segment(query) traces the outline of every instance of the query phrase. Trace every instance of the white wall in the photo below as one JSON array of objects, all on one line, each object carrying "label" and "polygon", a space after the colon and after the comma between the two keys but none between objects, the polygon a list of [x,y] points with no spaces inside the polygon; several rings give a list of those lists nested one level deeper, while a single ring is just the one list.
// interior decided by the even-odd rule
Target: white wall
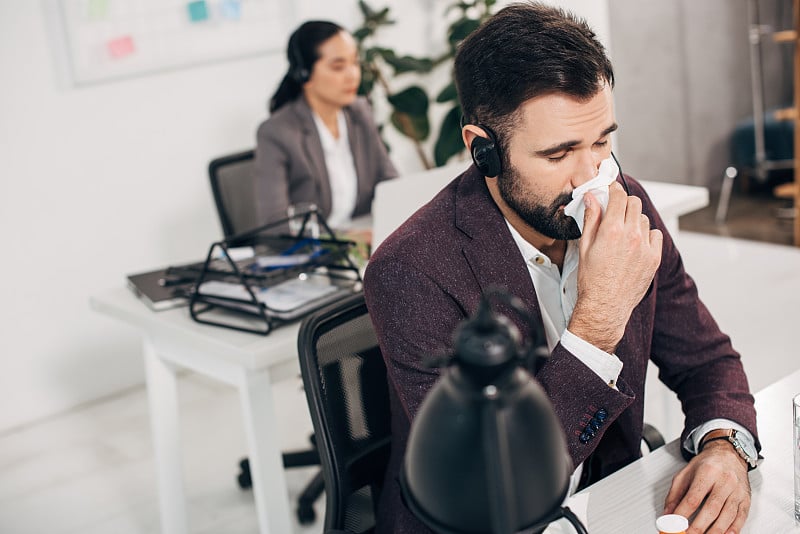
[{"label": "white wall", "polygon": [[[200,258],[220,233],[205,168],[210,158],[253,146],[255,128],[266,115],[266,101],[286,68],[282,53],[191,68],[79,88],[68,87],[59,76],[45,9],[53,3],[0,0],[0,230],[4,264],[0,276],[0,407],[0,431],[141,383],[143,376],[137,332],[88,310],[90,294],[124,283],[124,274]],[[383,32],[382,41],[406,53],[423,54],[432,47],[443,46],[444,37],[435,37],[444,25],[441,15],[449,2],[387,0],[377,4],[390,5],[398,25]],[[361,20],[355,0],[302,3],[296,7],[297,19],[330,18],[352,28]],[[404,173],[421,168],[409,146],[390,136],[396,165]],[[582,1],[566,3],[589,11],[588,18],[601,15],[600,28],[607,28],[603,2]]]}]

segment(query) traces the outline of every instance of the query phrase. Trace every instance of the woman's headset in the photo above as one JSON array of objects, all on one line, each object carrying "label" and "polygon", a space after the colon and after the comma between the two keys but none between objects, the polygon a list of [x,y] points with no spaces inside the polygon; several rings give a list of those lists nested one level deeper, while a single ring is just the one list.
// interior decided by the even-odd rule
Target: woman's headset
[{"label": "woman's headset", "polygon": [[297,84],[302,86],[304,84],[310,79],[310,70],[305,66],[299,46],[298,42],[299,38],[296,33],[290,38],[289,45],[289,52],[294,64],[290,70],[289,75]]}]

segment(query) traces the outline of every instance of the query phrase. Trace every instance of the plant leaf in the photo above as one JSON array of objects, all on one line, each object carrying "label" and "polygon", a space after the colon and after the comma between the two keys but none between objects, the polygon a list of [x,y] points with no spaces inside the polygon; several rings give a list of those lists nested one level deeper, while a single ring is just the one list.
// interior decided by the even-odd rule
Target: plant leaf
[{"label": "plant leaf", "polygon": [[418,86],[411,86],[398,93],[388,96],[388,100],[395,109],[400,112],[415,116],[422,115],[427,115],[429,99],[424,90]]},{"label": "plant leaf", "polygon": [[386,62],[393,67],[396,75],[397,75],[407,72],[412,72],[427,73],[431,71],[433,67],[433,60],[429,58],[416,58],[408,55],[399,57],[393,54],[383,56]]},{"label": "plant leaf", "polygon": [[354,39],[358,42],[363,41],[366,37],[370,36],[374,31],[369,28],[365,27],[361,27],[354,31],[353,34]]},{"label": "plant leaf", "polygon": [[359,0],[358,4],[361,11],[365,19],[373,18],[375,16],[375,12],[364,0]]},{"label": "plant leaf", "polygon": [[456,105],[447,113],[443,119],[440,131],[434,147],[434,158],[436,166],[443,166],[453,156],[463,151],[464,147],[461,134],[460,122],[461,112],[460,106]]},{"label": "plant leaf", "polygon": [[454,22],[451,26],[448,37],[451,46],[454,47],[476,29],[480,26],[480,21],[474,19],[464,18]]},{"label": "plant leaf", "polygon": [[441,103],[457,100],[458,96],[457,90],[454,82],[451,82],[442,90],[436,98],[436,102]]},{"label": "plant leaf", "polygon": [[390,118],[391,122],[396,129],[405,136],[418,141],[424,141],[429,136],[430,130],[430,126],[427,115],[413,115],[394,110]]}]

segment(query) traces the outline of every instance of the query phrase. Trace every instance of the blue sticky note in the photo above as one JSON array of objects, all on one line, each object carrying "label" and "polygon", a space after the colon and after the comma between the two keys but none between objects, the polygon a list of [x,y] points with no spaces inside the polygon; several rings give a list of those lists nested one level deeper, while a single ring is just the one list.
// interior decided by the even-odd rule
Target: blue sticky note
[{"label": "blue sticky note", "polygon": [[187,3],[187,8],[190,22],[200,22],[204,21],[208,19],[208,8],[207,4],[205,0],[198,0]]},{"label": "blue sticky note", "polygon": [[220,11],[223,18],[231,20],[239,20],[241,17],[241,4],[240,0],[223,0],[220,5]]}]

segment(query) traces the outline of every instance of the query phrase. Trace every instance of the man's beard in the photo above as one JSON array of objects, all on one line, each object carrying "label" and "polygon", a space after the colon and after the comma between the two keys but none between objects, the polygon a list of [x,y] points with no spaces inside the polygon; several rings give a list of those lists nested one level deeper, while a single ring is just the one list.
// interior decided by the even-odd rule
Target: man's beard
[{"label": "man's beard", "polygon": [[564,211],[558,209],[568,204],[572,199],[571,192],[561,194],[549,205],[536,204],[534,198],[525,187],[525,180],[511,165],[506,162],[505,171],[497,178],[500,195],[508,206],[527,224],[541,234],[553,239],[562,240],[573,240],[581,237],[581,232],[576,222],[572,217],[565,215]]}]

